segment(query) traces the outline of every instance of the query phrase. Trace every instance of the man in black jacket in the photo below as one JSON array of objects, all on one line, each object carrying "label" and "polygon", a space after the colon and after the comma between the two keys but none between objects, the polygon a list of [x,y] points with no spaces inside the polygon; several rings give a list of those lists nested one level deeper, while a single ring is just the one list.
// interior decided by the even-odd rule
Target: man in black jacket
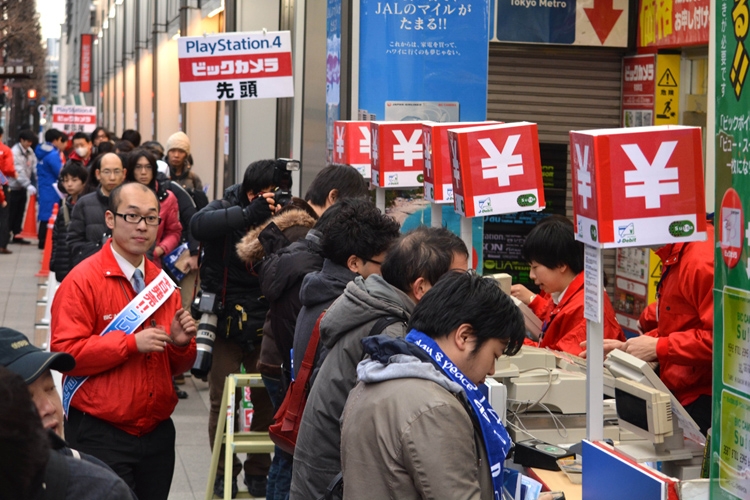
[{"label": "man in black jacket", "polygon": [[100,184],[99,188],[95,192],[82,196],[75,205],[72,212],[66,241],[70,249],[71,261],[71,268],[98,251],[110,236],[111,232],[105,222],[105,213],[108,209],[109,199],[109,194],[125,180],[126,171],[119,156],[113,153],[108,153],[96,159],[92,166],[93,172]]},{"label": "man in black jacket", "polygon": [[[273,190],[284,182],[291,183],[291,176],[284,171],[285,163],[274,160],[261,160],[248,165],[242,183],[226,188],[224,198],[210,203],[192,218],[190,226],[192,235],[203,244],[204,254],[200,272],[202,294],[213,293],[221,306],[217,311],[218,318],[212,365],[208,377],[210,392],[209,436],[212,447],[214,441],[226,376],[240,371],[240,365],[244,365],[248,372],[255,372],[259,356],[263,325],[269,307],[262,294],[258,277],[253,265],[246,265],[237,254],[235,246],[248,231],[269,219],[276,210]],[[249,455],[244,465],[245,479],[252,496],[265,496],[266,478],[271,460],[268,454]],[[254,414],[251,430],[264,431],[273,419],[273,410],[266,389],[252,389],[252,399]],[[214,491],[223,497],[224,460],[221,452]],[[242,467],[238,458],[234,456],[232,493],[237,492],[236,479]]]}]

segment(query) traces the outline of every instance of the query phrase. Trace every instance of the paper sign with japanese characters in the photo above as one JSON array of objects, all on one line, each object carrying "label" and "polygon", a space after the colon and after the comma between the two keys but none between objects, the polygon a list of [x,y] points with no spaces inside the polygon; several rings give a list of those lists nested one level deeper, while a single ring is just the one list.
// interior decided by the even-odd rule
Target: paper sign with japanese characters
[{"label": "paper sign with japanese characters", "polygon": [[95,130],[97,121],[97,114],[95,106],[74,106],[52,105],[52,127],[64,132],[70,137],[78,132],[92,133]]},{"label": "paper sign with japanese characters", "polygon": [[371,123],[372,184],[378,187],[389,187],[408,188],[423,187],[423,166],[424,162],[422,122],[380,122],[376,121]]},{"label": "paper sign with japanese characters", "polygon": [[265,32],[226,33],[197,37],[179,37],[178,45],[181,102],[212,101],[225,101],[249,99],[289,97],[293,96],[292,62],[290,33],[286,30],[277,32]]},{"label": "paper sign with japanese characters", "polygon": [[333,161],[336,163],[350,165],[358,170],[368,180],[371,176],[371,133],[369,121],[334,121],[334,138]]},{"label": "paper sign with japanese characters", "polygon": [[606,129],[570,132],[570,145],[576,231],[576,238],[590,245],[605,248],[658,245],[677,242],[698,241],[706,239],[706,230],[701,131],[699,127],[671,126],[658,126],[624,129]]},{"label": "paper sign with japanese characters", "polygon": [[517,121],[517,123],[478,126],[448,131],[454,195],[454,205],[456,212],[467,217],[483,216],[544,209],[545,205],[537,124]]},{"label": "paper sign with japanese characters", "polygon": [[463,122],[441,123],[429,121],[423,123],[424,149],[424,191],[425,199],[434,203],[442,204],[453,203],[453,190],[450,151],[448,140],[448,130],[458,128],[477,126],[481,124],[500,123],[498,122]]}]

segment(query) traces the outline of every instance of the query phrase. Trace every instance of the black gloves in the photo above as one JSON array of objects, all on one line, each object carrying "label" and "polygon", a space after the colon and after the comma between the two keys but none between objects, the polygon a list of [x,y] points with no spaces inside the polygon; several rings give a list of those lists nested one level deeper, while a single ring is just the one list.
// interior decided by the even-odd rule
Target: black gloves
[{"label": "black gloves", "polygon": [[248,206],[244,207],[243,212],[244,219],[247,226],[255,226],[264,222],[270,218],[273,214],[266,198],[262,196],[259,196],[252,201]]}]

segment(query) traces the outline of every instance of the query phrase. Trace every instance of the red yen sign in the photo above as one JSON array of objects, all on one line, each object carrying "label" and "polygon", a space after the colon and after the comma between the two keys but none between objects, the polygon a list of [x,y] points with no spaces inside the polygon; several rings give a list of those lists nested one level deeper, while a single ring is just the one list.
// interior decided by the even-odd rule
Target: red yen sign
[{"label": "red yen sign", "polygon": [[335,163],[345,164],[350,165],[358,170],[364,177],[369,179],[371,175],[371,133],[369,121],[334,121],[334,140],[333,159]]},{"label": "red yen sign", "polygon": [[700,127],[660,126],[571,132],[571,162],[573,174],[574,206],[578,239],[592,245],[604,248],[656,245],[705,239],[705,195],[703,181],[702,145]]},{"label": "red yen sign", "polygon": [[524,122],[488,125],[448,130],[450,147],[454,194],[454,207],[458,213],[470,217],[543,209],[545,205],[537,128],[536,124]]},{"label": "red yen sign", "polygon": [[371,133],[372,183],[380,187],[397,187],[402,188],[423,187],[423,174],[424,156],[422,122],[382,122],[371,122]]}]

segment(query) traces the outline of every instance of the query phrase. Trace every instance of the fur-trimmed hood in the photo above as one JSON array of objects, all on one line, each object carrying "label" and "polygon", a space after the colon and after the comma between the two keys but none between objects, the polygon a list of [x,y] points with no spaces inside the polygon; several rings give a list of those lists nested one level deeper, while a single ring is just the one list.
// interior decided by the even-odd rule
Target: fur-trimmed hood
[{"label": "fur-trimmed hood", "polygon": [[262,224],[249,231],[240,241],[236,247],[237,253],[241,260],[249,264],[260,261],[266,255],[266,251],[259,238],[260,233],[272,222],[277,226],[282,233],[291,228],[298,227],[309,229],[315,225],[316,221],[308,212],[300,208],[294,208],[284,211],[272,217]]}]

